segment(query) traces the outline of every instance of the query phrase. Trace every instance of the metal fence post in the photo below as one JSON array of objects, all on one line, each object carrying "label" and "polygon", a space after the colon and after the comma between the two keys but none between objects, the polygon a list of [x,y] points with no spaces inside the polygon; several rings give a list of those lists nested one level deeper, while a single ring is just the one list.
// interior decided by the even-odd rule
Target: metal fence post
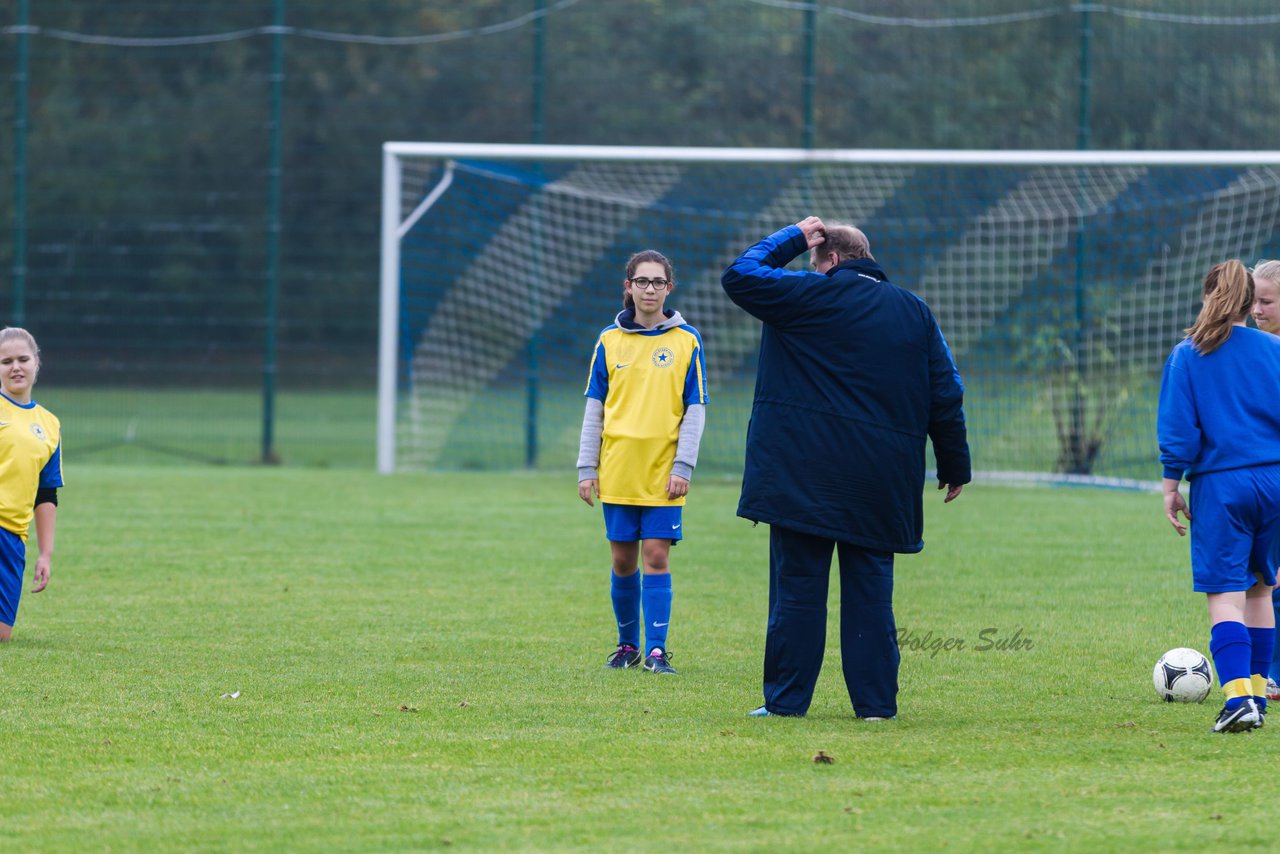
[{"label": "metal fence post", "polygon": [[269,132],[267,236],[265,275],[264,348],[263,371],[263,412],[261,462],[270,464],[281,462],[274,445],[276,381],[278,372],[277,349],[279,278],[279,251],[281,227],[280,199],[281,167],[282,93],[284,74],[284,42],[285,0],[275,0],[273,36]]},{"label": "metal fence post", "polygon": [[15,75],[16,91],[14,127],[14,198],[13,299],[11,324],[17,326],[25,325],[26,253],[27,246],[26,195],[27,172],[26,149],[28,130],[29,51],[30,0],[19,0],[17,36],[17,65]]}]

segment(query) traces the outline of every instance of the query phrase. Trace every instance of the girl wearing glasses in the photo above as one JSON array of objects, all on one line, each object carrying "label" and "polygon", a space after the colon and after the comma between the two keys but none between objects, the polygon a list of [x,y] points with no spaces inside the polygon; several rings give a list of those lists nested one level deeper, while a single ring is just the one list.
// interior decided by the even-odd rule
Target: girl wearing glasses
[{"label": "girl wearing glasses", "polygon": [[[591,507],[600,498],[612,555],[611,596],[618,629],[618,648],[608,657],[607,667],[622,669],[640,665],[654,673],[675,674],[666,643],[673,599],[668,551],[683,536],[682,511],[703,432],[707,391],[701,335],[676,312],[663,306],[675,286],[672,263],[658,251],[644,250],[628,259],[623,287],[623,309],[598,336],[591,359],[577,469],[579,497]],[[640,621],[644,623],[645,652],[641,651]]]}]

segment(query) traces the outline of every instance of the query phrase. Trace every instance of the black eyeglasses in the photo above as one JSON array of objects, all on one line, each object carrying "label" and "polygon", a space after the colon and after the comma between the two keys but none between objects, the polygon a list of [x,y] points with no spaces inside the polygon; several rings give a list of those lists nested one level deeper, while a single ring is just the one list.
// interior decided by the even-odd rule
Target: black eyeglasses
[{"label": "black eyeglasses", "polygon": [[629,280],[633,287],[643,290],[653,289],[655,291],[667,288],[670,283],[668,279],[664,278],[635,278]]}]

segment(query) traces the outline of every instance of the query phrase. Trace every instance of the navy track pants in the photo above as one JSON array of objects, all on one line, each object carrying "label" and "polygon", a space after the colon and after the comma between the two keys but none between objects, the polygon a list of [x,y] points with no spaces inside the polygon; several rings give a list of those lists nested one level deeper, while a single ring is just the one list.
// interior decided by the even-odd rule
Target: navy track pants
[{"label": "navy track pants", "polygon": [[770,570],[769,613],[764,662],[764,699],[766,708],[774,714],[801,715],[807,713],[823,661],[826,635],[827,603],[833,549],[838,550],[840,577],[840,638],[843,673],[854,712],[861,717],[896,716],[897,677],[900,659],[892,606],[894,553],[865,548],[772,525],[770,531]]}]

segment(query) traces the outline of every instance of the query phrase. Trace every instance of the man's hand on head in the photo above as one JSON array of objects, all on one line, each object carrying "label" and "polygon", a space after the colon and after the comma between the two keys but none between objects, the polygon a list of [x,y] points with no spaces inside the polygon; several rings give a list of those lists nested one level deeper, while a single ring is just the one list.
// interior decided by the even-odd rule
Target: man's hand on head
[{"label": "man's hand on head", "polygon": [[825,240],[825,226],[819,217],[813,216],[809,216],[796,224],[804,234],[808,248],[811,249],[822,244]]}]

